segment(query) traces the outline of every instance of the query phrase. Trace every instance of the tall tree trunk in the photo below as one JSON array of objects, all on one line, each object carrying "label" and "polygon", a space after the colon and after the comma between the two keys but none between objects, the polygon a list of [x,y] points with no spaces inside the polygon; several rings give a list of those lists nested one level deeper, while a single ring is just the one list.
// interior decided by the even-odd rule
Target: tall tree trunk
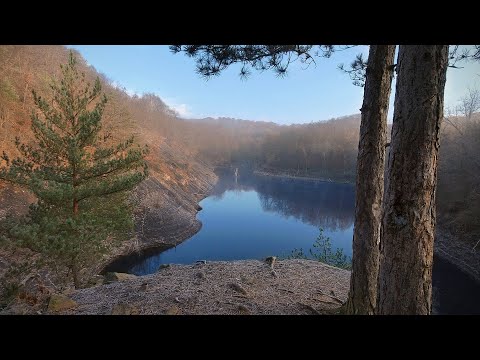
[{"label": "tall tree trunk", "polygon": [[378,314],[429,314],[431,310],[433,249],[435,224],[435,195],[437,179],[437,159],[439,147],[439,131],[443,116],[444,92],[448,62],[448,45],[406,45],[399,48],[398,70],[391,144],[389,159],[381,237],[378,306]]},{"label": "tall tree trunk", "polygon": [[79,203],[77,199],[73,199],[73,213],[75,217],[78,213],[79,205]]},{"label": "tall tree trunk", "polygon": [[23,97],[22,108],[23,110],[25,107],[27,97],[29,82],[28,84],[28,80],[27,80],[25,85]]},{"label": "tall tree trunk", "polygon": [[347,301],[347,312],[351,314],[374,314],[377,296],[377,286],[381,215],[384,186],[385,147],[387,135],[387,119],[395,50],[395,45],[371,45],[368,58],[361,122],[357,161],[355,221],[353,243],[353,258],[349,297]]},{"label": "tall tree trunk", "polygon": [[72,261],[72,265],[71,267],[73,279],[75,289],[76,289],[80,288],[80,282],[78,265],[76,260],[74,258]]}]

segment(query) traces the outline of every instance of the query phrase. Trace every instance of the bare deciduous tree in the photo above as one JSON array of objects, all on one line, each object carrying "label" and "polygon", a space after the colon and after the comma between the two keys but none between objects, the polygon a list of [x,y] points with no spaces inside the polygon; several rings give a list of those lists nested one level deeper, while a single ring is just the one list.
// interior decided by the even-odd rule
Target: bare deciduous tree
[{"label": "bare deciduous tree", "polygon": [[461,99],[461,103],[459,106],[459,110],[468,121],[472,119],[472,115],[480,109],[480,93],[478,89],[474,88],[469,88],[466,95]]}]

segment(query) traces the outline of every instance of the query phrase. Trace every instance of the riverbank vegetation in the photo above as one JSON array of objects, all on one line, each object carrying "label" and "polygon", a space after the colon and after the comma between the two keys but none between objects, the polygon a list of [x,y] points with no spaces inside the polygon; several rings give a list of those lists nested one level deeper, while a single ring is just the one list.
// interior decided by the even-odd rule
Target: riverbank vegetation
[{"label": "riverbank vegetation", "polygon": [[348,270],[351,270],[351,263],[352,259],[346,255],[342,249],[338,248],[333,251],[330,237],[324,235],[322,228],[319,228],[320,233],[317,238],[310,248],[309,248],[307,253],[301,248],[295,248],[287,258],[288,259],[307,259],[312,258],[317,261],[340,268]]}]

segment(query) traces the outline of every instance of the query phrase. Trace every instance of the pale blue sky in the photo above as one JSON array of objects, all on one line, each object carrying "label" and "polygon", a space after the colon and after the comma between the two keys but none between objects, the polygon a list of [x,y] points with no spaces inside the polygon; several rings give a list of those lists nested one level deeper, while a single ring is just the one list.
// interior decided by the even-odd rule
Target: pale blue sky
[{"label": "pale blue sky", "polygon": [[[266,71],[262,73],[253,71],[247,80],[241,80],[238,75],[239,67],[233,65],[218,76],[206,81],[195,72],[195,61],[182,54],[172,54],[166,45],[155,46],[139,45],[84,45],[74,46],[89,63],[132,94],[140,95],[145,92],[155,93],[171,107],[178,111],[181,116],[190,118],[215,117],[221,116],[253,120],[271,121],[283,124],[303,123],[358,113],[362,102],[363,88],[353,86],[348,76],[337,69],[337,65],[341,63],[349,64],[358,52],[368,53],[368,47],[362,46],[337,53],[329,59],[317,59],[317,66],[312,65],[308,68],[298,62],[292,64],[286,77],[278,79],[272,71]],[[449,69],[445,94],[446,105],[450,106],[455,104],[469,86],[480,88],[480,63],[466,63],[464,69]],[[392,93],[390,111],[390,118],[392,117],[393,99]]]}]

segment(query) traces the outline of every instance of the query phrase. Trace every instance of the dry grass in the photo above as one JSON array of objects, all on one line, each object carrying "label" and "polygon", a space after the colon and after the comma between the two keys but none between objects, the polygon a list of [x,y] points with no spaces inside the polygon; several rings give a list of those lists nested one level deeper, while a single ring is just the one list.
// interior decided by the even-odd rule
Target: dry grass
[{"label": "dry grass", "polygon": [[76,309],[64,311],[63,314],[111,314],[114,306],[126,304],[134,307],[139,314],[266,314],[322,314],[334,312],[347,297],[350,272],[314,261],[294,259],[275,262],[275,277],[268,263],[255,260],[227,262],[209,262],[205,264],[187,265],[172,265],[148,276],[142,276],[132,280],[104,285],[76,291],[69,296],[80,305]]}]

